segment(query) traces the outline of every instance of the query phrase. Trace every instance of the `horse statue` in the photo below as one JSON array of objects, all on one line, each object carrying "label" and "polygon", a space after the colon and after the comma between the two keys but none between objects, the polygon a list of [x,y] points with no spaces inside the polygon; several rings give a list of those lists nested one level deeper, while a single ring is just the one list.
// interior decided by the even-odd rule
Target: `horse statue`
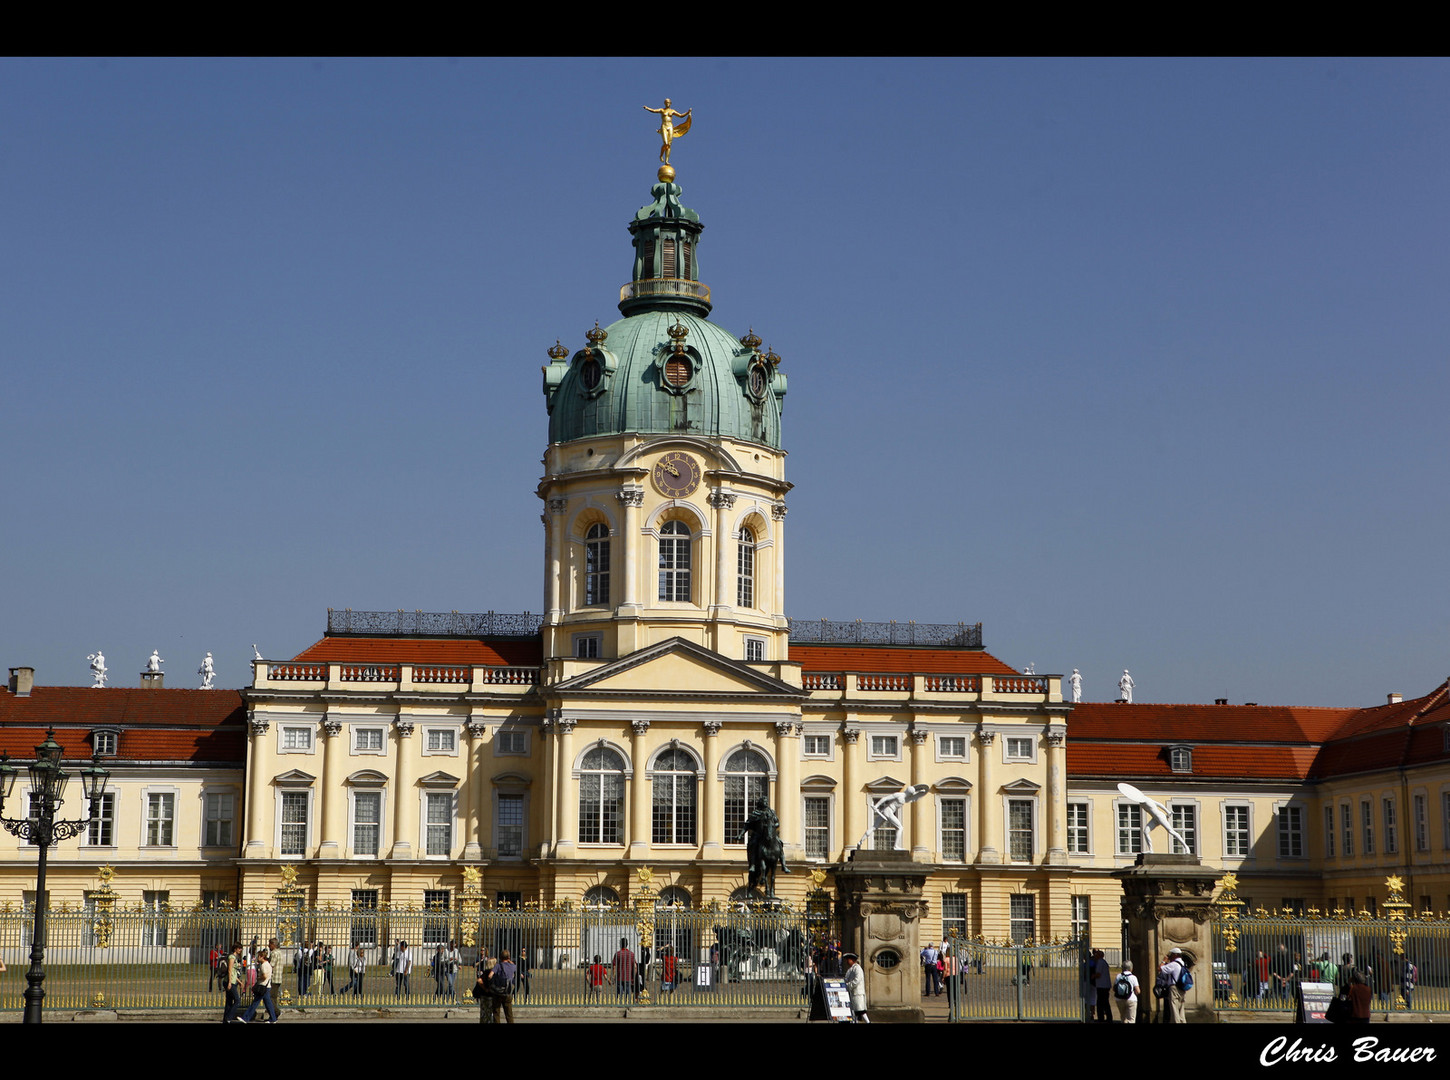
[{"label": "horse statue", "polygon": [[748,888],[755,889],[764,884],[767,899],[775,899],[774,878],[777,869],[790,873],[783,860],[783,847],[779,834],[779,821],[777,815],[763,799],[757,802],[743,828],[739,838],[747,840],[747,851],[749,867]]}]

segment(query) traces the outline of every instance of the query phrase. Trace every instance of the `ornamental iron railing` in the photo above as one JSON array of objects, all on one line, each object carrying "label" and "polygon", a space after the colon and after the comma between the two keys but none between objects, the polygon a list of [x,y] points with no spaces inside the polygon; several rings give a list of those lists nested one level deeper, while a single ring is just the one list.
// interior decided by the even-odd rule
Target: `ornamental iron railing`
[{"label": "ornamental iron railing", "polygon": [[[273,1000],[281,1007],[360,1007],[415,1008],[471,1006],[477,970],[489,970],[507,949],[518,969],[512,997],[514,1008],[686,1006],[804,1008],[810,940],[805,912],[700,910],[641,903],[640,908],[483,908],[464,896],[462,910],[406,908],[347,910],[293,906],[223,910],[126,909],[119,905],[62,906],[47,912],[45,1002],[47,1009],[224,1009],[224,984],[212,964],[212,949],[224,956],[234,941],[265,948],[274,937]],[[13,972],[26,966],[33,921],[29,911],[0,911],[0,956]],[[23,982],[0,981],[0,1010],[21,1010]],[[303,941],[325,943],[323,960],[300,961]],[[350,963],[362,948],[361,978],[354,979]],[[456,964],[448,962],[450,941],[458,951]]]},{"label": "ornamental iron railing", "polygon": [[982,624],[930,624],[913,622],[876,622],[790,619],[789,624],[790,640],[802,643],[842,643],[904,645],[927,645],[941,647],[982,647]]}]

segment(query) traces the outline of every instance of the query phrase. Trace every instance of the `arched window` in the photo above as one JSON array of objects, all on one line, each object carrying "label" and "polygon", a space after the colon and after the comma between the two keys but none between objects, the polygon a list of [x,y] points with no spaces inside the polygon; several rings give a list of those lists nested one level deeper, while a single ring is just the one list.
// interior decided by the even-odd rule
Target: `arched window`
[{"label": "arched window", "polygon": [[662,959],[672,954],[676,959],[676,964],[670,966],[676,970],[676,983],[686,974],[677,967],[682,962],[687,962],[695,957],[695,921],[689,914],[692,903],[692,896],[688,890],[680,886],[671,886],[662,890],[656,900],[654,934],[658,956]]},{"label": "arched window", "polygon": [[659,600],[689,602],[691,591],[691,535],[689,527],[683,521],[673,520],[666,523],[660,530],[659,550]]},{"label": "arched window", "polygon": [[586,907],[605,907],[618,908],[621,903],[619,895],[613,888],[602,885],[597,885],[587,890],[584,895],[583,902]]},{"label": "arched window", "polygon": [[693,759],[682,749],[670,749],[663,752],[656,760],[653,777],[652,820],[652,842],[658,844],[696,844],[696,771]]},{"label": "arched window", "polygon": [[656,899],[655,905],[656,911],[679,907],[690,909],[694,901],[689,890],[681,886],[674,885],[661,890]]},{"label": "arched window", "polygon": [[581,767],[579,811],[579,843],[618,844],[622,842],[621,826],[624,804],[624,761],[616,751],[604,746],[598,746],[585,753]]},{"label": "arched window", "polygon": [[610,544],[608,527],[601,523],[596,523],[587,530],[585,545],[585,605],[607,605],[610,600]]},{"label": "arched window", "polygon": [[738,562],[737,606],[748,608],[755,606],[755,535],[749,527],[741,527],[738,545]]},{"label": "arched window", "polygon": [[724,797],[725,833],[724,839],[727,844],[742,844],[741,831],[752,807],[759,801],[768,800],[768,762],[758,751],[742,748],[731,754],[725,763]]}]

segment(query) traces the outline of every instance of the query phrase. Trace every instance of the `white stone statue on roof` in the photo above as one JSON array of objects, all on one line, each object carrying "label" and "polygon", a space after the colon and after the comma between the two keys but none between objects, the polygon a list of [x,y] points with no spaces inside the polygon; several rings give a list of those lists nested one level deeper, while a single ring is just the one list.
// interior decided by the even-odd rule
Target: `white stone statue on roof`
[{"label": "white stone statue on roof", "polygon": [[260,661],[264,659],[258,648],[254,642],[253,646],[254,652],[254,661]]},{"label": "white stone statue on roof", "polygon": [[1170,812],[1166,806],[1148,796],[1131,784],[1120,782],[1117,786],[1120,793],[1130,802],[1140,806],[1143,811],[1140,821],[1140,831],[1142,852],[1152,853],[1150,834],[1152,828],[1160,825],[1176,840],[1182,845],[1185,852],[1192,852],[1192,847],[1184,837],[1172,826]]},{"label": "white stone statue on roof", "polygon": [[1126,703],[1132,704],[1132,695],[1135,684],[1129,673],[1128,669],[1124,669],[1122,676],[1118,683],[1120,691],[1120,700]]},{"label": "white stone statue on roof", "polygon": [[106,684],[106,678],[107,670],[103,653],[99,651],[94,654],[88,654],[87,658],[90,663],[90,668],[94,679],[93,688],[104,688]]},{"label": "white stone statue on roof", "polygon": [[1035,662],[1029,661],[1024,671],[1024,675],[1035,675]]},{"label": "white stone statue on roof", "polygon": [[879,818],[882,825],[892,825],[895,830],[895,850],[903,850],[903,838],[904,828],[899,813],[901,807],[925,797],[930,792],[927,785],[906,786],[896,792],[883,796],[868,796],[868,828],[858,844],[858,848],[870,850],[872,834]]},{"label": "white stone statue on roof", "polygon": [[1082,679],[1078,669],[1074,668],[1069,680],[1072,693],[1072,701],[1075,703],[1081,702]]},{"label": "white stone statue on roof", "polygon": [[198,672],[203,678],[201,689],[208,690],[214,689],[213,682],[215,675],[213,660],[211,652],[207,652]]},{"label": "white stone statue on roof", "polygon": [[159,673],[164,660],[159,657],[159,650],[154,650],[147,662],[147,672],[152,673]]}]

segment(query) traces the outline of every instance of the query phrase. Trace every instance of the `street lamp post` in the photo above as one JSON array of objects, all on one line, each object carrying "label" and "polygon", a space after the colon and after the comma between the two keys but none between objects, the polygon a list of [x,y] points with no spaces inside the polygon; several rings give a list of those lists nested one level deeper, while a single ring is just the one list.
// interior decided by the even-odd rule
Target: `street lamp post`
[{"label": "street lamp post", "polygon": [[69,776],[61,768],[62,747],[54,740],[54,730],[48,728],[44,742],[35,748],[36,761],[29,765],[33,816],[17,819],[3,818],[4,803],[11,795],[19,770],[9,763],[8,754],[0,755],[0,825],[13,834],[38,846],[39,850],[31,962],[27,974],[23,1023],[36,1025],[42,1021],[43,983],[45,976],[43,963],[46,940],[46,873],[48,848],[60,841],[77,836],[97,818],[110,775],[94,757],[90,766],[79,770],[88,804],[88,818],[69,822],[56,819]]}]

